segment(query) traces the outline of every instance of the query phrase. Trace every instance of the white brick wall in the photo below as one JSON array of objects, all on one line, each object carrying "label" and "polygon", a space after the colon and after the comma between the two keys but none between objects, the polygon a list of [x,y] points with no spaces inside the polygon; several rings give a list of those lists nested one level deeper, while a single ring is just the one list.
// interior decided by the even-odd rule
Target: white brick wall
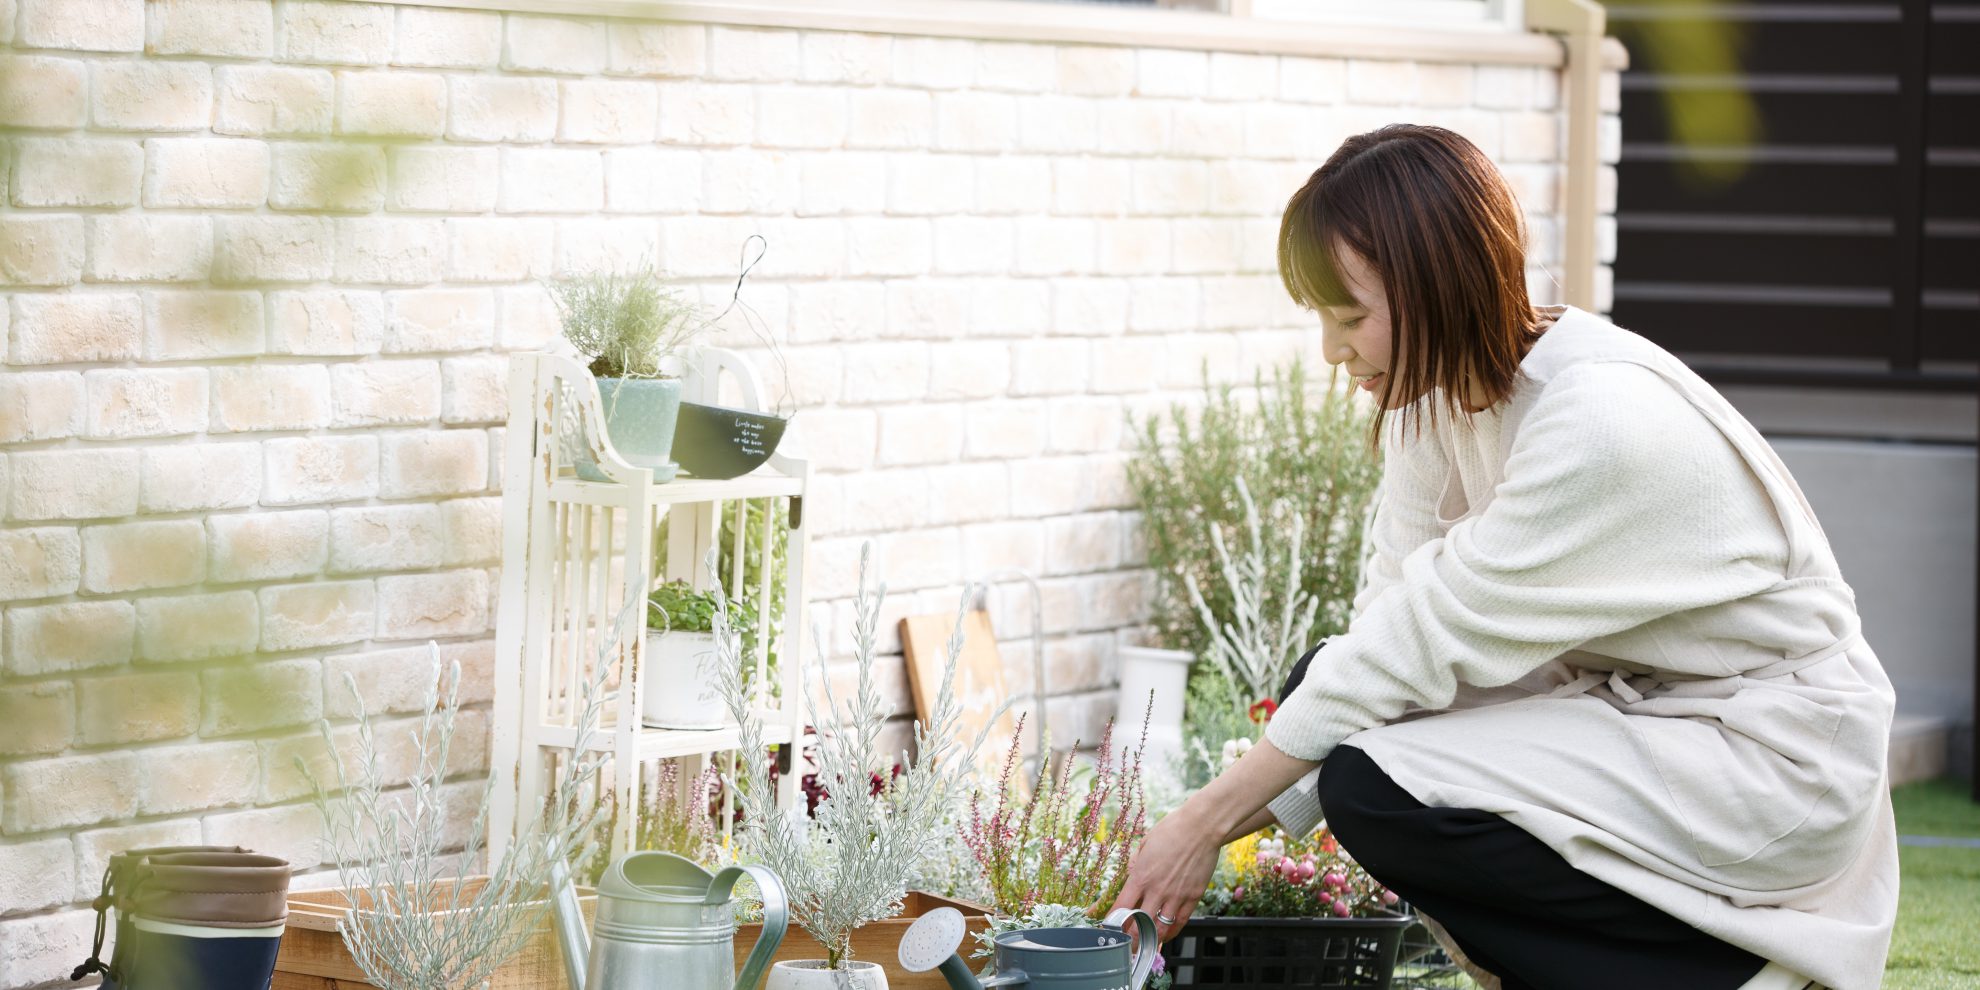
[{"label": "white brick wall", "polygon": [[[55,983],[81,955],[96,876],[110,853],[146,843],[241,842],[315,868],[317,825],[292,758],[325,759],[311,722],[353,716],[341,679],[353,673],[374,709],[407,714],[424,688],[427,638],[467,668],[470,704],[488,704],[500,549],[499,455],[508,353],[554,336],[556,313],[539,281],[594,267],[656,262],[699,298],[726,301],[745,237],[769,240],[744,298],[786,347],[788,382],[757,340],[731,327],[720,338],[752,355],[771,392],[802,408],[788,443],[814,462],[812,604],[843,679],[858,546],[874,539],[891,589],[881,647],[897,652],[894,617],[951,610],[963,582],[1016,566],[1041,576],[1055,734],[1094,738],[1111,707],[1112,647],[1140,636],[1153,584],[1125,482],[1126,420],[1193,400],[1205,360],[1215,381],[1249,383],[1254,369],[1313,346],[1312,322],[1285,301],[1272,268],[1277,211],[1344,135],[1401,118],[1458,128],[1500,160],[1533,221],[1536,294],[1552,301],[1540,266],[1558,264],[1561,136],[1558,81],[1553,70],[651,23],[315,0],[0,0],[0,126],[15,131],[0,167],[0,338],[0,988]],[[992,596],[1013,690],[1029,686],[1029,595],[1009,584]],[[474,710],[458,769],[486,770],[485,715]],[[898,661],[888,661],[894,703],[907,710]],[[1614,168],[1604,168],[1604,209],[1614,211]]]}]

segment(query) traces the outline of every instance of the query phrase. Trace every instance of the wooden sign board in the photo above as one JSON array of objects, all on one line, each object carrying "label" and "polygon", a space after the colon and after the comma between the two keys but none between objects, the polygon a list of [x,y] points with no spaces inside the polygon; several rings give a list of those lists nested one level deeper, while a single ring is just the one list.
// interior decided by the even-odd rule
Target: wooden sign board
[{"label": "wooden sign board", "polygon": [[[988,613],[980,609],[963,613],[964,640],[955,675],[953,690],[961,711],[958,737],[965,746],[974,740],[1009,695]],[[948,641],[955,627],[955,613],[903,617],[899,627],[916,713],[924,722],[934,711],[946,661]],[[1006,708],[997,720],[978,755],[978,765],[994,775],[1004,759],[1017,724],[1014,712]]]}]

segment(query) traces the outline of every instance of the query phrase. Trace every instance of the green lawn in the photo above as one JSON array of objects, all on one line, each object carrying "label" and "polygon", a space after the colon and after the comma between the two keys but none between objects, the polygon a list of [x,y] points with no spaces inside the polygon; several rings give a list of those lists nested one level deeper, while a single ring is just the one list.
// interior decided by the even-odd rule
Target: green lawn
[{"label": "green lawn", "polygon": [[[1883,986],[1888,990],[1967,990],[1980,986],[1980,848],[1901,846],[1901,870],[1900,910]],[[1892,793],[1900,835],[1980,837],[1980,806],[1971,802],[1964,782],[1944,780],[1903,786]]]}]

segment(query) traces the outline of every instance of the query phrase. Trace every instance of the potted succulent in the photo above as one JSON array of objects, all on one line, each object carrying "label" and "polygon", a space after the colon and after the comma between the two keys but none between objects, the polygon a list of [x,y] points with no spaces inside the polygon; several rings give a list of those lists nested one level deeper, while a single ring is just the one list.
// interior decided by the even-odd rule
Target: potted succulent
[{"label": "potted succulent", "polygon": [[[694,305],[663,284],[657,273],[643,267],[627,273],[589,273],[558,284],[552,294],[560,313],[563,336],[587,359],[599,391],[606,431],[619,455],[632,465],[653,469],[655,483],[672,481],[680,467],[670,458],[681,397],[682,378],[666,371],[667,361],[705,326]],[[589,480],[608,480],[592,465],[579,465],[579,474]]]},{"label": "potted succulent", "polygon": [[[792,921],[813,936],[825,958],[779,961],[772,967],[764,990],[887,990],[888,972],[877,962],[851,959],[857,928],[901,915],[909,895],[954,837],[947,814],[960,796],[983,734],[970,744],[959,738],[960,706],[953,687],[962,642],[960,613],[946,652],[946,662],[934,711],[914,726],[912,758],[882,751],[879,732],[890,715],[874,675],[877,621],[885,589],[869,595],[867,572],[871,543],[862,548],[854,627],[857,680],[854,695],[842,706],[825,680],[822,706],[806,692],[805,705],[816,734],[817,784],[824,792],[813,816],[777,808],[764,759],[738,760],[736,795],[744,816],[734,835],[741,858],[768,866],[785,881]],[[718,595],[715,628],[723,699],[740,728],[740,752],[764,754],[761,717],[753,709],[738,658],[738,636],[725,597]]]},{"label": "potted succulent", "polygon": [[[643,720],[647,725],[677,729],[714,729],[724,726],[725,705],[720,694],[717,673],[718,656],[713,628],[717,593],[694,590],[685,580],[675,580],[661,585],[650,596],[647,623],[647,668]],[[735,621],[744,628],[754,627],[754,608],[747,599],[733,601]]]}]

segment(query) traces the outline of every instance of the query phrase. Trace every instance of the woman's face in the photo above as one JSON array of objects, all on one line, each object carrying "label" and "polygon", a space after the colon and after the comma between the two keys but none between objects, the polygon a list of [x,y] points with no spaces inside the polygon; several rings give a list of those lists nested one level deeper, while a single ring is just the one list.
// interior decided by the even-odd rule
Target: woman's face
[{"label": "woman's face", "polygon": [[[1361,387],[1379,397],[1386,386],[1386,375],[1392,368],[1390,313],[1381,280],[1368,262],[1347,246],[1336,244],[1335,259],[1355,301],[1346,305],[1321,307],[1324,358],[1330,363],[1342,367],[1352,376],[1374,376],[1361,382]],[[1407,404],[1411,397],[1392,397],[1388,408],[1397,408]]]}]

